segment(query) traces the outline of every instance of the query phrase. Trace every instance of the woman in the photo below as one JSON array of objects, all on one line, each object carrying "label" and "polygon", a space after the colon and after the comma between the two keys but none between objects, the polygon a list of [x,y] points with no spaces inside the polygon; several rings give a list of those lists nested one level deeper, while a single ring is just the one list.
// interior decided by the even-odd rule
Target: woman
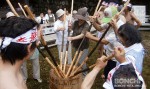
[{"label": "woman", "polygon": [[10,18],[9,18],[0,22],[0,57],[1,55],[0,62],[0,89],[27,89],[26,85],[23,79],[22,75],[20,71],[21,66],[24,60],[30,59],[29,58],[33,53],[37,45],[37,24],[36,22],[30,19],[16,17],[12,17]]},{"label": "woman", "polygon": [[127,61],[131,61],[136,67],[138,72],[141,73],[142,73],[143,64],[144,54],[144,48],[141,43],[142,40],[140,34],[138,30],[136,30],[136,28],[132,25],[128,23],[127,23],[123,25],[118,29],[118,36],[120,40],[125,47],[126,57]]}]

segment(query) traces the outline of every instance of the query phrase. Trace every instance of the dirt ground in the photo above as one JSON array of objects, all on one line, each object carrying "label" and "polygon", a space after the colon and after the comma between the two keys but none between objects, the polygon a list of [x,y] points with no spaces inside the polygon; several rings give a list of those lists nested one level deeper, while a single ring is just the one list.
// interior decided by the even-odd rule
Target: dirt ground
[{"label": "dirt ground", "polygon": [[[47,62],[43,59],[43,56],[42,58],[40,54],[40,58],[41,74],[41,79],[44,81],[41,83],[39,83],[33,79],[32,74],[32,64],[31,64],[29,60],[28,62],[28,69],[29,77],[27,81],[27,83],[28,89],[49,89],[49,75],[50,67]],[[142,39],[143,37],[143,42],[142,42],[144,46],[146,51],[146,55],[144,61],[143,67],[143,71],[142,75],[146,83],[147,87],[147,89],[150,89],[150,68],[149,70],[150,66],[150,31],[141,31]],[[97,76],[97,77],[93,86],[92,89],[103,89],[102,86],[102,84],[105,82],[103,81],[105,80],[101,79],[101,75],[103,71],[101,71]],[[97,59],[98,55],[98,53],[99,52],[95,51],[92,56],[87,63],[89,65],[90,65],[94,64],[96,59]],[[58,57],[57,48],[55,47],[50,49],[53,53],[58,60]],[[95,44],[95,42],[91,41],[90,46],[90,51],[91,49]]]}]

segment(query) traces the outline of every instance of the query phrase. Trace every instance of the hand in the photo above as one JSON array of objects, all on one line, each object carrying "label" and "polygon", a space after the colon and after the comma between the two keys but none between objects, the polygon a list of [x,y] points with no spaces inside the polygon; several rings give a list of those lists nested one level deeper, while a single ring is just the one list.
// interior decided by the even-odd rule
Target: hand
[{"label": "hand", "polygon": [[64,31],[65,29],[65,27],[59,27],[58,30],[60,31]]},{"label": "hand", "polygon": [[117,20],[116,19],[112,19],[110,22],[110,23],[112,26],[112,27],[116,29],[117,27]]},{"label": "hand", "polygon": [[70,21],[68,24],[68,28],[71,29],[72,27],[72,23]]},{"label": "hand", "polygon": [[102,61],[106,59],[106,56],[103,55],[102,57],[97,59],[96,66],[96,68],[100,69],[104,68],[107,64],[107,62],[104,62]]},{"label": "hand", "polygon": [[68,41],[72,41],[73,39],[73,37],[67,37]]},{"label": "hand", "polygon": [[125,50],[121,47],[116,47],[114,50],[115,58],[121,63],[125,62]]},{"label": "hand", "polygon": [[96,22],[96,16],[89,16],[90,22],[92,23]]}]

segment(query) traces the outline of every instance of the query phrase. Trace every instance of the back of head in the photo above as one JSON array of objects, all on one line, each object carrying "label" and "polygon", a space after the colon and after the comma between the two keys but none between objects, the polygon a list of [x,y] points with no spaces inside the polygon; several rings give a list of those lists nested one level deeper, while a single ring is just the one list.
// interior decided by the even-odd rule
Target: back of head
[{"label": "back of head", "polygon": [[132,63],[125,65],[121,65],[115,72],[113,75],[112,80],[113,85],[114,89],[141,89],[142,85],[142,80],[139,79],[139,76],[136,72],[135,68],[134,68]]},{"label": "back of head", "polygon": [[[31,30],[33,31],[36,29],[32,29],[38,24],[36,22],[30,19],[17,17],[13,16],[15,17],[9,18],[0,22],[0,37],[2,38],[0,44],[0,54],[2,58],[3,62],[10,62],[12,65],[16,63],[17,60],[21,60],[28,54],[27,47],[30,43],[23,44],[15,42],[13,42],[7,39],[6,41],[6,38],[13,39],[14,39],[20,36],[21,35],[26,33]],[[36,42],[33,42],[31,48],[33,48],[33,50],[36,46]]]},{"label": "back of head", "polygon": [[127,23],[123,25],[118,29],[118,33],[121,38],[123,38],[123,39],[125,42],[125,46],[128,47],[136,43],[140,43],[142,41],[140,33],[136,28],[135,26],[129,23]]}]

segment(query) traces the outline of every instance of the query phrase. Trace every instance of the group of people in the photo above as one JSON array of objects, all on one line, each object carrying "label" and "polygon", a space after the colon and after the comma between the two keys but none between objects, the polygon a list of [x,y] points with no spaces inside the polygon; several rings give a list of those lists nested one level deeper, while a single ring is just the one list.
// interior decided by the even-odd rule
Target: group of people
[{"label": "group of people", "polygon": [[[104,4],[103,2],[100,12],[97,12],[97,15],[93,16],[89,16],[88,8],[84,7],[79,9],[71,18],[67,19],[65,18],[66,14],[63,9],[59,9],[56,13],[56,20],[54,14],[48,15],[50,14],[45,15],[41,14],[39,20],[37,18],[37,22],[30,19],[26,18],[17,17],[12,14],[7,14],[7,19],[0,21],[0,89],[27,89],[26,85],[24,81],[27,79],[26,62],[27,59],[31,59],[33,62],[34,79],[36,79],[40,82],[43,82],[40,78],[39,63],[39,54],[36,48],[39,44],[39,39],[40,39],[39,35],[42,29],[38,24],[44,24],[44,19],[50,21],[54,21],[54,31],[56,34],[56,42],[59,54],[58,54],[60,59],[61,49],[63,45],[63,52],[65,52],[67,47],[67,41],[71,41],[73,47],[76,51],[83,39],[83,42],[79,50],[84,52],[83,53],[80,58],[79,65],[82,63],[87,56],[89,52],[89,47],[90,39],[97,42],[101,38],[101,34],[103,34],[107,29],[108,31],[106,34],[102,40],[99,46],[99,56],[101,57],[96,60],[96,65],[90,73],[83,73],[85,77],[80,89],[91,89],[95,79],[100,70],[104,69],[104,77],[106,81],[103,85],[104,88],[109,89],[117,89],[115,88],[122,89],[120,88],[130,89],[134,87],[134,89],[146,89],[145,83],[142,77],[143,62],[144,56],[144,48],[141,43],[142,40],[139,31],[137,30],[141,23],[138,19],[134,14],[132,9],[132,5],[130,4],[125,8],[121,15],[118,15],[118,13],[123,7],[123,5],[117,6]],[[97,31],[99,35],[97,37],[93,36],[90,32],[90,26],[88,22],[90,22]],[[68,64],[70,64],[72,60],[72,51],[71,45],[69,45],[68,52]],[[115,56],[106,62],[102,61],[111,55]],[[69,31],[72,31],[72,35],[68,36]],[[87,64],[84,64],[83,69],[87,68]],[[127,0],[123,0],[123,4],[126,3]],[[129,81],[135,81],[133,82],[124,82],[128,80]],[[138,23],[135,27],[134,22]],[[51,10],[48,10],[48,13],[51,13]],[[72,17],[74,21],[71,21]],[[108,26],[110,29],[108,30]],[[20,71],[22,68],[22,72]]]}]

